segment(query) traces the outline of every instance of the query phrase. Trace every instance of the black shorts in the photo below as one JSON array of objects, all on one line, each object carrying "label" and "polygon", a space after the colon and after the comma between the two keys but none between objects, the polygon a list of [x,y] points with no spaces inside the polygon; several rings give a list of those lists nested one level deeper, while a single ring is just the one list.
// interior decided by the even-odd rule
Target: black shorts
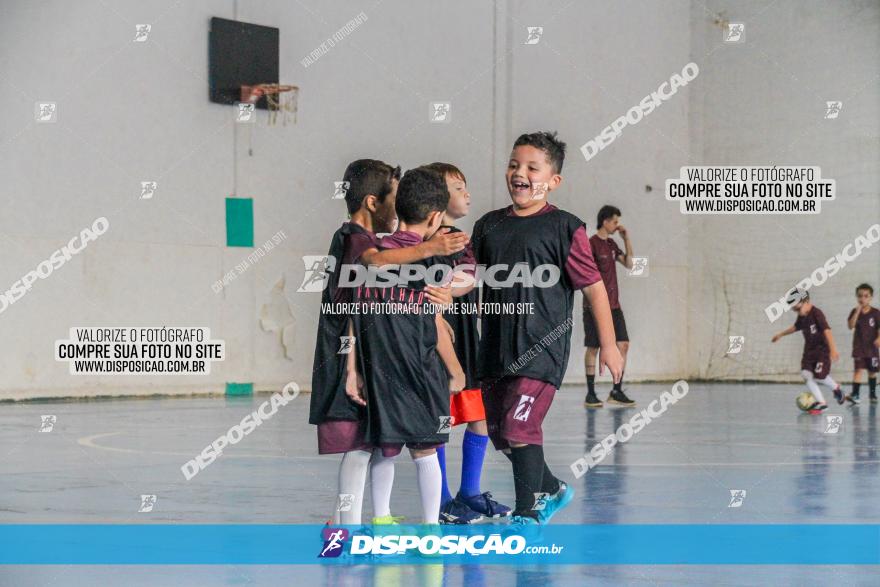
[{"label": "black shorts", "polygon": [[[600,346],[598,331],[590,308],[584,306],[583,313],[583,322],[585,334],[584,341],[584,346],[592,348],[599,348]],[[615,334],[615,338],[617,342],[624,342],[629,341],[624,315],[621,308],[611,309],[612,318]]]},{"label": "black shorts", "polygon": [[821,352],[802,356],[801,369],[812,373],[814,378],[819,380],[824,379],[830,374],[831,366],[831,362],[830,353],[826,351],[825,354]]},{"label": "black shorts", "polygon": [[854,357],[854,370],[860,370],[865,369],[870,373],[877,373],[880,369],[880,356],[876,352],[873,356],[865,357]]}]

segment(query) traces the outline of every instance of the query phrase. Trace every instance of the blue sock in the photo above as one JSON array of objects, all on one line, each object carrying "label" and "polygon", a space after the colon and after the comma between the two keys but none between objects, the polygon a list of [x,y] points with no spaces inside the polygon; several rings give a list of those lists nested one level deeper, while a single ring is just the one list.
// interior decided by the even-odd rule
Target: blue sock
[{"label": "blue sock", "polygon": [[437,455],[441,471],[441,507],[453,499],[448,487],[445,452],[445,444],[437,448]]},{"label": "blue sock", "polygon": [[482,468],[488,440],[488,436],[479,435],[466,429],[464,436],[462,449],[463,455],[461,482],[460,492],[463,497],[470,497],[481,494],[480,483]]}]

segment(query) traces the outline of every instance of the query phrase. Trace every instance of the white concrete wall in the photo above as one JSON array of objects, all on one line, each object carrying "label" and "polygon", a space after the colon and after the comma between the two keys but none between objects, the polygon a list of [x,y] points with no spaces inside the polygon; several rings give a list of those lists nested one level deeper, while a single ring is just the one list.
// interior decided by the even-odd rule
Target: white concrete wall
[{"label": "white concrete wall", "polygon": [[[568,145],[563,184],[550,200],[586,221],[589,234],[595,233],[597,212],[603,204],[614,204],[623,211],[622,221],[630,232],[636,256],[649,256],[649,277],[631,277],[619,266],[620,299],[632,341],[628,378],[671,378],[685,375],[687,358],[686,321],[688,237],[685,218],[662,197],[663,181],[689,151],[688,112],[689,97],[696,89],[686,87],[635,126],[626,128],[615,142],[587,162],[579,148],[691,61],[687,2],[552,3],[549,9],[542,3],[519,2],[510,12],[512,54],[509,61],[512,114],[506,144],[510,144],[521,131],[546,128],[557,130]],[[576,384],[584,379],[582,312],[578,306],[567,380]],[[537,45],[524,45],[527,26],[544,26],[542,40]]]},{"label": "white concrete wall", "polygon": [[[7,2],[0,7],[0,87],[6,92],[8,116],[2,118],[2,194],[0,278],[4,290],[96,218],[105,215],[112,225],[108,233],[0,314],[3,330],[0,352],[1,397],[221,391],[226,381],[255,382],[257,388],[279,388],[290,380],[309,385],[319,296],[294,293],[303,278],[302,254],[325,254],[331,234],[345,218],[344,202],[330,200],[333,185],[353,158],[374,157],[410,167],[436,160],[455,161],[468,175],[475,198],[474,217],[490,210],[491,179],[500,172],[492,163],[494,10],[491,4],[451,3],[441,12],[432,4],[387,3],[375,7],[363,2],[208,2],[173,5],[163,2],[115,2],[108,6],[72,6],[64,2]],[[53,361],[53,344],[74,325],[209,326],[214,337],[225,339],[229,358],[203,377],[70,377],[66,364]],[[209,21],[212,15],[281,27],[281,80],[302,87],[298,125],[267,127],[264,112],[253,129],[234,128],[232,108],[208,102],[207,47]],[[211,290],[214,281],[249,255],[251,249],[225,248],[224,197],[254,197],[256,246],[283,229],[289,238],[218,295]],[[306,69],[300,60],[362,10],[368,21]],[[429,123],[429,101],[443,99],[455,103],[451,125]],[[286,348],[279,333],[261,329],[259,317],[266,303],[279,323],[293,326]],[[57,101],[60,115],[56,124],[34,125],[35,101]],[[141,180],[158,180],[158,191],[151,201],[138,200]],[[137,23],[153,24],[147,43],[132,43]],[[272,289],[284,279],[282,302]]]},{"label": "white concrete wall", "polygon": [[[773,345],[770,337],[795,322],[792,311],[771,325],[763,309],[880,220],[880,121],[877,114],[880,101],[880,3],[855,0],[844,2],[713,2],[708,13],[701,2],[691,3],[692,52],[701,69],[697,94],[692,94],[690,121],[694,165],[820,165],[823,176],[837,180],[838,200],[824,203],[820,215],[790,216],[693,216],[687,224],[691,240],[689,285],[694,303],[689,309],[690,372],[695,376],[737,379],[797,379],[802,343],[800,333]],[[826,313],[842,358],[832,369],[834,378],[851,378],[851,335],[846,326],[846,317],[855,304],[854,288],[861,282],[871,283],[880,295],[880,246],[873,246],[820,287],[811,291],[814,303]],[[731,21],[745,23],[745,43],[722,44],[720,27],[714,21],[716,12]],[[745,335],[747,344],[740,355],[724,357],[729,335]],[[824,119],[825,101],[842,100],[843,107],[838,119]]]},{"label": "white concrete wall", "polygon": [[[508,201],[501,179],[511,143],[520,132],[553,128],[569,145],[564,184],[551,200],[583,218],[593,231],[597,209],[606,202],[622,207],[638,255],[650,257],[650,277],[621,277],[622,300],[633,341],[628,378],[670,378],[688,375],[752,375],[753,364],[725,370],[715,355],[726,309],[719,301],[719,259],[730,259],[726,278],[747,305],[732,323],[753,339],[769,337],[762,307],[783,293],[789,281],[834,253],[878,212],[877,141],[877,4],[849,1],[832,6],[780,0],[761,13],[764,3],[712,3],[708,8],[748,22],[745,45],[717,47],[721,31],[699,1],[490,3],[334,2],[119,2],[97,5],[9,0],[0,5],[0,88],[5,92],[7,116],[0,117],[0,189],[0,289],[4,290],[100,215],[111,221],[108,233],[0,314],[0,398],[72,395],[222,391],[225,381],[253,381],[259,389],[277,389],[289,380],[309,384],[319,296],[295,293],[303,274],[301,255],[325,253],[330,234],[344,219],[344,203],[330,200],[332,184],[354,158],[375,157],[407,167],[436,160],[452,161],[466,171],[473,199],[472,220]],[[816,218],[685,219],[662,195],[663,182],[684,164],[816,164],[837,180],[841,196]],[[70,377],[66,364],[53,361],[53,343],[74,326],[207,326],[227,344],[228,358],[205,377]],[[253,129],[235,127],[231,108],[207,101],[207,33],[212,15],[281,27],[281,80],[302,87],[297,125],[267,127],[264,112]],[[210,288],[216,279],[247,257],[251,250],[225,247],[224,197],[254,197],[256,246],[283,229],[289,238],[218,295]],[[588,163],[577,149],[692,59],[701,66],[700,77]],[[306,69],[299,61],[362,10],[367,22]],[[877,249],[840,281],[877,281]],[[430,101],[451,101],[452,123],[434,125],[427,120]],[[580,314],[578,310],[569,381],[582,381]],[[35,101],[58,102],[58,123],[34,124]],[[839,121],[820,121],[824,97],[845,101]],[[735,251],[758,249],[768,263],[755,271]],[[845,295],[828,301],[816,299],[835,318],[851,304]],[[153,200],[138,200],[141,180],[160,182]],[[772,366],[788,365],[799,344],[789,341]],[[524,46],[527,25],[545,27],[540,43]],[[153,24],[147,43],[132,43],[137,23]],[[289,334],[260,327],[263,307]]]}]

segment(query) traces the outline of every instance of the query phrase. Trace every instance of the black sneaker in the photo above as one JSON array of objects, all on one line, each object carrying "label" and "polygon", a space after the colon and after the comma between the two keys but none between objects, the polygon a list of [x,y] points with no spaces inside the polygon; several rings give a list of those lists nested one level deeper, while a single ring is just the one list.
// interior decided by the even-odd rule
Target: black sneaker
[{"label": "black sneaker", "polygon": [[854,392],[850,394],[850,395],[853,399],[858,400],[860,399],[860,393],[858,392]]},{"label": "black sneaker", "polygon": [[846,397],[845,395],[845,400],[850,402],[851,405],[855,405],[859,404],[859,400],[857,396],[855,398],[851,395],[847,395]]},{"label": "black sneaker", "polygon": [[589,408],[603,408],[603,403],[596,395],[594,391],[590,391],[586,396],[584,403],[584,407]]},{"label": "black sneaker", "polygon": [[877,398],[876,394],[872,393],[870,396],[870,403],[872,404],[876,404],[877,402]]},{"label": "black sneaker", "polygon": [[842,404],[846,401],[845,400],[843,393],[840,387],[838,386],[837,388],[833,390],[833,392],[834,396],[837,401],[838,404]]},{"label": "black sneaker", "polygon": [[627,397],[623,391],[624,390],[615,390],[613,389],[609,395],[608,400],[607,398],[606,403],[621,406],[628,407],[635,406],[636,402]]}]

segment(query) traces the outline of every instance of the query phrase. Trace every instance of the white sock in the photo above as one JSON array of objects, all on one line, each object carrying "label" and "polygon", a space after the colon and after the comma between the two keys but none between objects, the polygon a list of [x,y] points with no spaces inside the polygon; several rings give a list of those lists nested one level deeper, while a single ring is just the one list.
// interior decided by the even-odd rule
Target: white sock
[{"label": "white sock", "polygon": [[441,486],[442,480],[441,471],[437,454],[435,453],[430,455],[412,459],[417,468],[417,475],[423,512],[423,524],[439,524],[439,513],[441,502]]},{"label": "white sock", "polygon": [[817,382],[825,386],[832,391],[838,388],[838,385],[829,374],[823,379]]},{"label": "white sock", "polygon": [[806,383],[807,388],[808,388],[818,402],[825,403],[825,401],[821,391],[816,381],[813,376],[812,372],[806,370],[802,370],[801,373]]},{"label": "white sock", "polygon": [[390,502],[394,479],[395,470],[394,465],[394,457],[383,457],[381,449],[374,449],[372,458],[372,462],[370,471],[371,485],[371,494],[373,506],[373,517],[382,517],[391,515],[390,506]]},{"label": "white sock", "polygon": [[334,507],[333,524],[361,524],[363,500],[367,469],[369,464],[371,453],[359,450],[345,452],[340,464],[338,478],[338,491],[337,500]]}]

